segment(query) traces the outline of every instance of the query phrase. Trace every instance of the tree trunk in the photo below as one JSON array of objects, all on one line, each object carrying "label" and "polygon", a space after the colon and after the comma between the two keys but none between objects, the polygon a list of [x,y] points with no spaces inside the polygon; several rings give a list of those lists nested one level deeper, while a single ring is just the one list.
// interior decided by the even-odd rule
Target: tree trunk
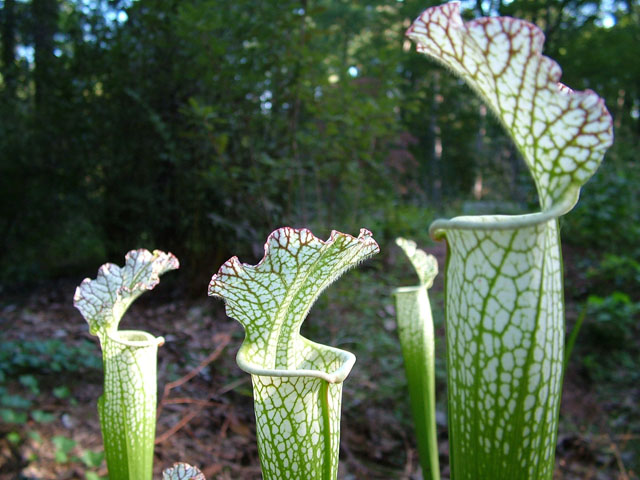
[{"label": "tree trunk", "polygon": [[32,0],[33,29],[35,52],[35,69],[34,73],[35,87],[35,101],[38,114],[42,114],[47,104],[47,99],[52,93],[55,74],[54,36],[57,30],[58,16],[58,4],[57,0]]},{"label": "tree trunk", "polygon": [[15,94],[16,83],[15,60],[16,39],[15,8],[15,0],[5,0],[2,15],[2,30],[1,34],[2,38],[2,73],[4,78],[5,88],[9,97],[13,98]]}]

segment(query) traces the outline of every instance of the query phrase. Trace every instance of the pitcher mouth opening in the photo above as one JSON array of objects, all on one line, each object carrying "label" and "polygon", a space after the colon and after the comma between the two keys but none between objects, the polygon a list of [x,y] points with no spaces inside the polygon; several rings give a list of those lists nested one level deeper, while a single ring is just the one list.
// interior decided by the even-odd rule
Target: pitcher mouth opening
[{"label": "pitcher mouth opening", "polygon": [[569,198],[564,201],[551,206],[549,209],[538,212],[519,215],[489,215],[467,216],[460,216],[449,219],[437,219],[430,225],[429,232],[430,236],[436,240],[442,240],[445,235],[446,230],[514,230],[533,226],[544,223],[557,218],[567,213],[574,207],[578,200],[578,193],[574,198]]},{"label": "pitcher mouth opening", "polygon": [[423,285],[414,285],[412,286],[406,286],[395,288],[392,292],[393,295],[411,294],[424,289],[428,288]]},{"label": "pitcher mouth opening", "polygon": [[302,377],[317,378],[333,384],[342,383],[349,374],[356,360],[355,355],[350,352],[340,349],[316,343],[302,337],[300,338],[317,352],[322,352],[323,358],[329,357],[331,362],[336,367],[325,370],[316,368],[308,368],[312,362],[307,359],[303,359],[300,363],[300,368],[287,369],[279,368],[264,368],[264,366],[248,361],[245,357],[242,346],[239,351],[236,358],[239,368],[252,375],[278,377]]},{"label": "pitcher mouth opening", "polygon": [[157,346],[156,347],[163,345],[165,341],[163,337],[156,337],[147,332],[139,330],[121,330],[119,331],[111,332],[107,335],[110,340],[125,346],[140,348]]}]

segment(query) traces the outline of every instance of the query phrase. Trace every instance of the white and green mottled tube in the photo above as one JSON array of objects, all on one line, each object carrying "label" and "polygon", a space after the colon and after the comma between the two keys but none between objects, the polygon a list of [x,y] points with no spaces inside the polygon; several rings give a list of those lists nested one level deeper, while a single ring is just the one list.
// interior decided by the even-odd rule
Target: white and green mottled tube
[{"label": "white and green mottled tube", "polygon": [[104,379],[104,391],[98,402],[98,408],[109,474],[112,479],[151,480],[153,472],[153,456],[156,425],[157,377],[157,349],[164,341],[162,337],[155,337],[145,331],[116,331],[109,335],[103,345]]},{"label": "white and green mottled tube", "polygon": [[[548,479],[552,478],[563,369],[564,322],[561,260],[556,219],[535,223],[535,216],[530,216],[531,224],[512,229],[492,228],[492,224],[505,218],[485,218],[486,223],[467,229],[456,219],[457,226],[446,227],[446,222],[437,223],[435,234],[446,237],[449,253],[446,280],[446,332],[448,363],[448,403],[452,477],[458,479]],[[482,217],[474,217],[473,222],[480,222]]]},{"label": "white and green mottled tube", "polygon": [[342,384],[355,362],[355,356],[348,352],[307,341],[310,358],[303,360],[300,369],[291,371],[275,370],[269,375],[264,372],[260,374],[252,373],[254,404],[257,426],[257,438],[264,480],[289,480],[306,479],[331,480],[336,478],[339,458],[339,450]]}]

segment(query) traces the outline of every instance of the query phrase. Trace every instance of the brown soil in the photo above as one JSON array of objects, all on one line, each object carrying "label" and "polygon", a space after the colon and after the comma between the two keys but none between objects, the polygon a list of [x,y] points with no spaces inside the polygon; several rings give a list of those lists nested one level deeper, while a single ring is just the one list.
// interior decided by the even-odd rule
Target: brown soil
[{"label": "brown soil", "polygon": [[[143,297],[127,313],[121,327],[141,329],[165,337],[166,341],[159,354],[159,410],[155,466],[155,477],[160,479],[160,472],[177,460],[199,466],[210,480],[261,479],[256,443],[250,381],[247,375],[236,367],[235,355],[243,336],[241,327],[224,315],[221,302],[207,298],[196,301],[168,301],[158,305]],[[38,376],[41,392],[34,398],[39,409],[54,415],[54,421],[39,424],[30,418],[25,425],[0,424],[0,479],[84,479],[87,467],[72,457],[86,450],[100,451],[102,447],[96,404],[101,391],[100,374]],[[377,374],[363,373],[359,362],[345,385],[345,393],[339,478],[343,480],[368,479],[420,479],[415,445],[406,415],[391,406]],[[571,368],[567,373],[557,454],[556,480],[616,479],[629,480],[638,479],[637,473],[626,469],[624,452],[638,437],[612,434],[602,399],[585,380],[580,368]],[[0,306],[2,341],[59,338],[69,347],[89,338],[99,348],[79,313],[71,305],[75,283],[52,286],[29,297]],[[55,459],[54,436],[70,437],[78,443],[65,463]],[[440,426],[442,468],[446,479],[448,454],[445,426]],[[67,399],[58,399],[52,394],[53,388],[64,383],[72,393]],[[105,464],[89,470],[102,476],[107,474]],[[19,432],[21,441],[13,443],[9,432]],[[163,395],[163,388],[172,381],[178,384]],[[392,317],[382,321],[393,331]],[[433,252],[443,258],[443,245]],[[26,434],[35,431],[39,433],[38,439]],[[18,383],[8,379],[9,386]]]}]

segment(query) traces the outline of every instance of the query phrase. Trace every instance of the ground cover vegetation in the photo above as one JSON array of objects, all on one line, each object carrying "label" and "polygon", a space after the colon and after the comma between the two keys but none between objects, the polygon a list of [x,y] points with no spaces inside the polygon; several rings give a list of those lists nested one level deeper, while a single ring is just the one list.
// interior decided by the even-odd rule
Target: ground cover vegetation
[{"label": "ground cover vegetation", "polygon": [[[177,381],[179,394],[160,396],[156,465],[165,468],[178,458],[203,467],[208,478],[259,478],[250,388],[228,354],[212,356],[211,344],[238,348],[243,333],[210,302],[176,300],[184,294],[202,293],[212,271],[233,253],[249,263],[260,258],[265,235],[281,225],[306,226],[325,239],[332,228],[351,233],[366,225],[381,245],[381,256],[320,297],[309,322],[309,338],[335,346],[348,346],[360,359],[344,388],[341,478],[415,478],[417,462],[390,292],[393,286],[413,284],[392,240],[400,234],[430,246],[425,227],[437,216],[461,210],[470,213],[518,213],[536,202],[535,191],[513,145],[477,98],[438,66],[416,56],[402,35],[412,19],[429,4],[414,1],[365,3],[333,1],[262,2],[174,1],[101,2],[5,0],[2,4],[0,163],[0,342],[0,474],[10,478],[96,478],[105,474],[95,406],[101,382],[101,360],[76,312],[67,307],[74,287],[106,260],[117,261],[133,246],[170,250],[181,259],[182,269],[167,277],[157,300],[133,308],[127,325],[163,335],[168,341],[159,354],[159,385]],[[562,220],[568,328],[581,325],[566,375],[556,467],[556,478],[638,478],[640,451],[639,377],[640,183],[639,153],[640,64],[633,46],[640,41],[638,2],[514,2],[467,3],[464,15],[508,14],[535,22],[546,34],[545,54],[560,61],[564,82],[576,89],[594,88],[604,99],[614,118],[616,140],[602,167],[584,188],[580,204]],[[443,341],[438,340],[438,431],[445,436]],[[441,285],[435,282],[436,334],[442,339]],[[187,383],[179,380],[207,359],[212,359]],[[440,441],[443,475],[447,475],[448,447]],[[27,286],[38,293],[25,296]]]}]

